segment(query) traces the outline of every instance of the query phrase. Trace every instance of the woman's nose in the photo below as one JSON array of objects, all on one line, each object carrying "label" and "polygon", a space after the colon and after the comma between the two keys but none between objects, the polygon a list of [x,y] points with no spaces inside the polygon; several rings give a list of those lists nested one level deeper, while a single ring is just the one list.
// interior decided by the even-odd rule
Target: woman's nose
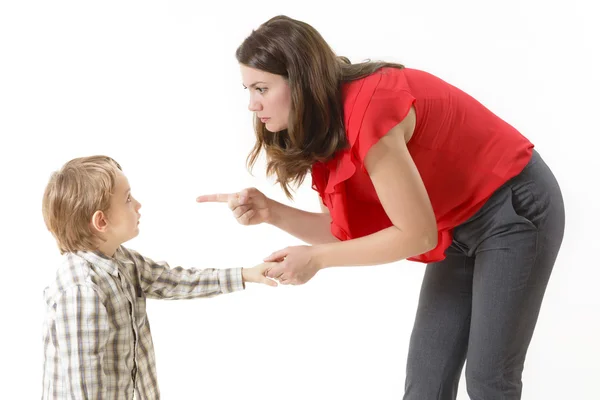
[{"label": "woman's nose", "polygon": [[252,99],[251,98],[248,107],[249,111],[256,112],[261,110],[262,108],[262,106],[259,101],[255,101]]}]

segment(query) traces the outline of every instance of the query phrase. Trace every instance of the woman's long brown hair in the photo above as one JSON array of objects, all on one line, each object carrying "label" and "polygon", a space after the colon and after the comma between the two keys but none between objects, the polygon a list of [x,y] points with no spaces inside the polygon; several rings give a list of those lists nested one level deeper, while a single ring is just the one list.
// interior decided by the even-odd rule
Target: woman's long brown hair
[{"label": "woman's long brown hair", "polygon": [[238,62],[246,66],[282,76],[286,79],[291,91],[291,108],[287,129],[271,133],[258,118],[254,119],[256,138],[256,142],[247,159],[248,167],[253,167],[262,149],[267,153],[267,176],[275,174],[278,182],[288,197],[292,198],[290,189],[291,184],[300,185],[315,162],[329,160],[337,151],[345,149],[348,144],[344,124],[343,107],[341,95],[341,83],[363,78],[384,67],[405,68],[400,64],[370,61],[352,65],[347,58],[337,56],[315,28],[306,23],[284,16],[278,16],[269,20],[252,32],[237,49],[236,56]]}]

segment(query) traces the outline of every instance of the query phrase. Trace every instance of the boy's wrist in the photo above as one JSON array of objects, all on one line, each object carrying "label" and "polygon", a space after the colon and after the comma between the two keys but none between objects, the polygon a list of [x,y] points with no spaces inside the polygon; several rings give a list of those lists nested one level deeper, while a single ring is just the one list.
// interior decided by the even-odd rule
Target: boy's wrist
[{"label": "boy's wrist", "polygon": [[245,289],[245,283],[248,282],[248,275],[246,267],[241,269],[242,280],[242,284]]},{"label": "boy's wrist", "polygon": [[229,293],[245,289],[244,288],[242,267],[235,267],[233,268],[224,268],[218,269],[218,280],[221,291],[221,293]]}]

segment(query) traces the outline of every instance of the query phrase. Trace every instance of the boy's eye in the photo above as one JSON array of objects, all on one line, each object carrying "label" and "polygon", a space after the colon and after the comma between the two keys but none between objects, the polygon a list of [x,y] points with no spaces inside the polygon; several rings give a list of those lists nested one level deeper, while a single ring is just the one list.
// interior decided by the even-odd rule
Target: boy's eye
[{"label": "boy's eye", "polygon": [[132,196],[128,195],[127,200],[127,202],[131,202],[131,197]]}]

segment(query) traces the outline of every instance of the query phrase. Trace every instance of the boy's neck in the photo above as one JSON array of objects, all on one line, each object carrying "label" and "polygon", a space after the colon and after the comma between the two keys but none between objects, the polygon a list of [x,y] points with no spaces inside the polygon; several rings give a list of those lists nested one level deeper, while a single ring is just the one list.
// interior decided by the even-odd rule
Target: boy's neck
[{"label": "boy's neck", "polygon": [[114,257],[115,253],[119,246],[119,244],[111,243],[109,240],[98,245],[98,251],[110,258]]}]

